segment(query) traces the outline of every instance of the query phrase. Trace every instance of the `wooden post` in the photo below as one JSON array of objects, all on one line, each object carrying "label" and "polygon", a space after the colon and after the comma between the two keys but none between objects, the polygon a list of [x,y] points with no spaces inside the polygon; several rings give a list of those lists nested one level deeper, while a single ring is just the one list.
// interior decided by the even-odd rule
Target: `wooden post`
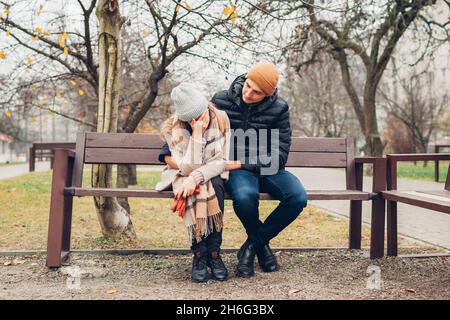
[{"label": "wooden post", "polygon": [[29,172],[34,172],[35,170],[35,152],[34,143],[29,149]]},{"label": "wooden post", "polygon": [[67,255],[70,250],[70,241],[72,210],[72,195],[64,195],[64,187],[71,186],[72,180],[72,175],[74,159],[70,154],[74,152],[66,149],[55,149],[55,165],[53,171],[52,186],[50,206],[49,226],[48,231],[47,256],[47,266],[51,268],[60,267],[63,259],[62,254],[64,250]]},{"label": "wooden post", "polygon": [[[435,182],[439,182],[439,160],[435,160]],[[439,153],[440,150],[440,146],[439,145],[435,145],[435,153]]]},{"label": "wooden post", "polygon": [[[385,221],[385,201],[381,196],[377,199],[372,200],[371,234],[370,258],[373,259],[382,258],[384,255],[384,243]],[[373,166],[373,192],[376,193],[386,190],[386,159],[382,158],[375,158]]]},{"label": "wooden post", "polygon": [[[398,256],[397,219],[397,202],[389,200],[387,202],[387,256]],[[397,190],[397,162],[388,156],[387,157],[387,190]]]},{"label": "wooden post", "polygon": [[[361,249],[361,243],[362,221],[362,201],[358,200],[350,200],[350,216],[349,245],[349,249]],[[362,190],[363,178],[363,163],[356,163],[355,173],[356,177],[356,190]]]}]

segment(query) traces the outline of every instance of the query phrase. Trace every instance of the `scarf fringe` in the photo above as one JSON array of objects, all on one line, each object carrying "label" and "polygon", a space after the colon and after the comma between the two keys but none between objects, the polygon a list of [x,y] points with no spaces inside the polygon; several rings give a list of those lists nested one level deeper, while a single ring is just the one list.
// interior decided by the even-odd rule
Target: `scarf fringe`
[{"label": "scarf fringe", "polygon": [[198,243],[202,241],[212,233],[216,230],[218,232],[222,230],[223,226],[223,213],[224,212],[220,211],[216,213],[205,218],[196,219],[196,224],[191,225],[187,226],[188,238],[188,242],[190,246],[194,240]]}]

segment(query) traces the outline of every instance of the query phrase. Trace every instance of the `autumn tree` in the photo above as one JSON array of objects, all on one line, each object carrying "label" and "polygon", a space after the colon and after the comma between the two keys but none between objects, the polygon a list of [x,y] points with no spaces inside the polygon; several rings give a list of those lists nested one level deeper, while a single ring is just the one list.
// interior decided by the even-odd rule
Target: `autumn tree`
[{"label": "autumn tree", "polygon": [[[296,36],[293,40],[290,49],[301,48],[309,41],[317,39],[312,34],[318,35],[320,40],[315,43],[316,50],[297,63],[299,68],[309,64],[317,62],[318,52],[327,52],[340,66],[342,83],[348,95],[365,139],[365,150],[368,155],[381,155],[384,147],[379,132],[377,101],[377,90],[385,70],[401,39],[410,28],[425,29],[428,36],[427,42],[434,40],[448,42],[448,19],[441,21],[428,9],[436,6],[437,0],[393,0],[377,1],[372,0],[360,1],[326,1],[302,0],[285,2],[279,1],[264,2],[264,10],[271,11],[272,7],[284,6],[287,13],[285,19],[307,12],[307,18],[299,18],[296,28]],[[359,92],[355,78],[356,73],[364,74],[363,88]],[[439,3],[446,9],[448,17],[449,1],[444,0]],[[356,59],[360,60],[358,64],[354,63]],[[426,45],[427,50],[433,46]]]},{"label": "autumn tree", "polygon": [[421,73],[413,72],[403,77],[397,75],[389,86],[386,83],[380,91],[382,96],[381,103],[388,116],[392,116],[403,124],[409,133],[410,141],[410,152],[414,153],[419,152],[423,153],[428,151],[428,145],[433,134],[440,126],[440,121],[444,115],[446,110],[449,106],[448,94],[439,95],[435,88],[434,73],[430,71],[425,71]]}]

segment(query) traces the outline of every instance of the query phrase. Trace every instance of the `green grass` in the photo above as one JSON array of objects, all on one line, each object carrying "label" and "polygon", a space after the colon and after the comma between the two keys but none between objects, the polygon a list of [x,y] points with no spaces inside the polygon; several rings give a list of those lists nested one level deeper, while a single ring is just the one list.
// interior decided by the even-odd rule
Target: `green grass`
[{"label": "green grass", "polygon": [[[398,162],[397,167],[397,174],[398,178],[406,178],[419,180],[423,180],[434,181],[435,177],[435,165],[434,161],[428,161],[427,165],[425,168],[423,160],[415,163],[411,162]],[[439,161],[439,181],[442,182],[446,180],[448,168],[450,161]],[[345,168],[332,168],[336,170],[345,171]],[[366,172],[363,173],[366,175]]]},{"label": "green grass", "polygon": [[[131,216],[138,239],[103,238],[95,210],[92,198],[74,198],[74,204],[72,230],[72,248],[83,248],[94,249],[99,248],[182,247],[187,248],[187,240],[186,231],[181,219],[170,211],[171,199],[152,199],[130,198]],[[13,178],[0,180],[0,250],[41,250],[46,248],[51,184],[51,172],[34,172]],[[270,243],[274,246],[293,247],[322,247],[347,246],[348,240],[348,221],[344,219],[339,219],[313,207],[309,206],[304,211],[301,216]],[[223,247],[239,247],[244,241],[246,237],[245,231],[234,213],[231,202],[227,200],[225,204],[224,233]],[[138,172],[138,188],[153,188],[161,175],[157,172]],[[264,220],[277,205],[277,201],[260,201],[260,219]],[[370,229],[363,225],[362,240],[362,246],[369,246]],[[90,186],[89,179],[90,172],[86,169],[83,186]],[[147,266],[154,269],[159,266]]]},{"label": "green grass", "polygon": [[17,165],[24,164],[28,162],[13,162],[11,163],[0,163],[0,167],[8,166]]},{"label": "green grass", "polygon": [[[422,180],[427,180],[434,181],[435,177],[435,165],[434,161],[429,161],[426,167],[423,166],[424,162],[418,162],[415,164],[411,162],[399,162],[397,166],[397,172],[399,178],[406,178]],[[439,181],[445,181],[447,174],[449,163],[449,161],[440,161],[439,166]]]}]

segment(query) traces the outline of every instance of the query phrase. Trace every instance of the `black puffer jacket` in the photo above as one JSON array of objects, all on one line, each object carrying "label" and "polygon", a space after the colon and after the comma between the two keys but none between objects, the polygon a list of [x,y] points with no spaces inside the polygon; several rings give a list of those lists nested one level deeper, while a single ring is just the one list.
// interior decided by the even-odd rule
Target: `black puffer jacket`
[{"label": "black puffer jacket", "polygon": [[[241,129],[245,132],[250,129],[255,129],[258,134],[257,155],[266,154],[273,159],[279,152],[279,169],[284,168],[287,161],[291,142],[291,131],[289,119],[289,108],[287,102],[280,98],[276,91],[273,96],[267,97],[260,102],[255,104],[247,105],[242,101],[242,89],[246,79],[244,74],[235,79],[228,90],[220,91],[213,96],[212,101],[220,109],[226,112],[230,120],[231,130]],[[266,167],[270,166],[270,163],[263,163],[256,159],[248,159],[243,166],[244,169],[259,172],[262,166]],[[271,150],[270,145],[271,129],[279,129],[279,150]],[[268,138],[266,146],[260,143],[260,135],[264,132],[260,129],[266,129]],[[236,159],[238,144],[233,142],[234,150],[230,158]],[[251,154],[250,149],[253,147],[245,144],[245,153],[247,157]],[[250,161],[257,164],[247,164]],[[234,136],[232,141],[237,142]],[[263,150],[260,149],[266,147],[268,148]]]},{"label": "black puffer jacket", "polygon": [[[291,131],[289,119],[289,108],[287,102],[280,98],[276,91],[273,96],[267,97],[258,103],[249,105],[245,104],[242,100],[242,90],[245,80],[245,74],[235,79],[228,90],[220,91],[213,96],[212,101],[218,108],[226,112],[230,120],[231,129],[235,132],[232,137],[232,146],[230,159],[237,159],[238,149],[242,150],[241,153],[245,153],[246,159],[240,159],[243,163],[243,169],[259,173],[262,167],[269,167],[273,164],[270,161],[276,157],[278,152],[279,169],[283,169],[287,161],[291,142]],[[244,133],[252,131],[256,133],[258,142],[256,145],[237,143],[237,134],[236,129],[242,129]],[[271,129],[279,129],[279,147],[274,150],[270,149],[271,141]],[[164,162],[164,155],[171,155],[167,145],[165,145],[160,155],[160,161]],[[261,162],[258,156],[256,159],[250,155],[267,155],[270,160]],[[261,136],[266,129],[268,139],[266,144],[260,142]]]}]

